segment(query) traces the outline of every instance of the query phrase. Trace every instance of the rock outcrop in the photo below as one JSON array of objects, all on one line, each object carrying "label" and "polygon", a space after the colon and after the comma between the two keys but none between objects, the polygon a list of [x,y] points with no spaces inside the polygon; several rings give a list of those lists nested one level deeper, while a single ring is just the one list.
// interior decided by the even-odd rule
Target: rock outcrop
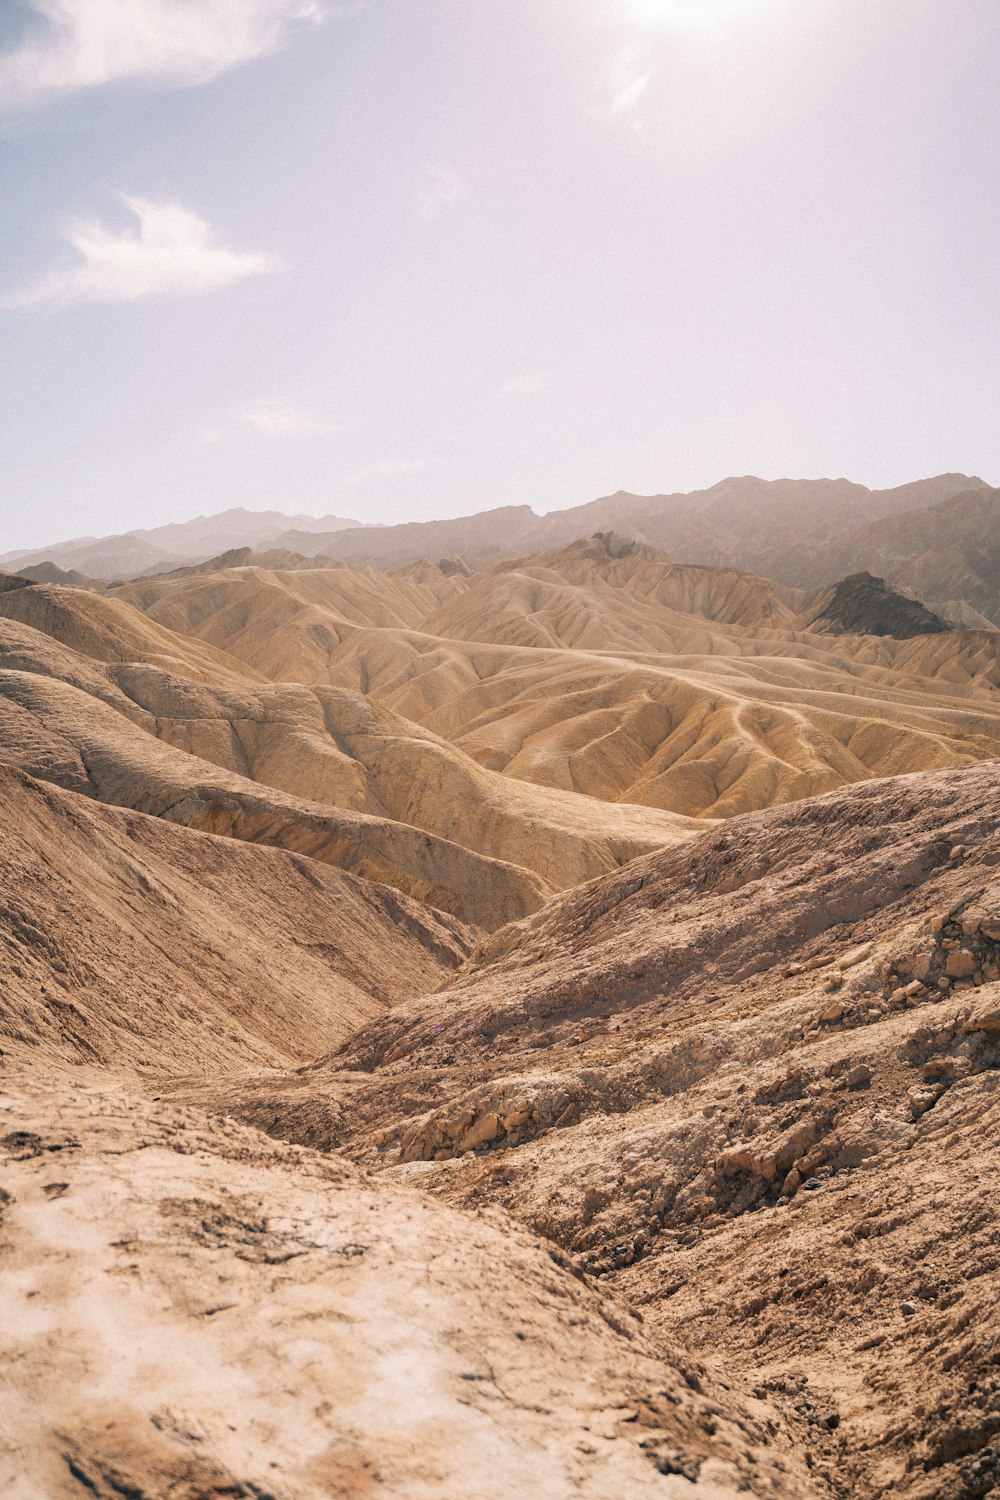
[{"label": "rock outcrop", "polygon": [[915,599],[908,597],[889,587],[884,580],[865,571],[843,579],[835,586],[830,601],[813,622],[813,628],[842,634],[889,636],[902,640],[945,632],[954,628]]},{"label": "rock outcrop", "polygon": [[34,1087],[5,1090],[0,1102],[0,1361],[18,1377],[0,1384],[0,1489],[13,1500],[243,1497],[247,1500],[313,1500],[378,1493],[397,1500],[505,1500],[512,1495],[676,1497],[697,1500],[789,1500],[803,1493],[804,1468],[780,1435],[767,1403],[739,1398],[700,1363],[647,1341],[640,1317],[601,1289],[581,1283],[558,1253],[499,1213],[470,1216],[316,1154],[281,1147],[253,1132],[185,1110],[144,1104],[115,1089]]}]

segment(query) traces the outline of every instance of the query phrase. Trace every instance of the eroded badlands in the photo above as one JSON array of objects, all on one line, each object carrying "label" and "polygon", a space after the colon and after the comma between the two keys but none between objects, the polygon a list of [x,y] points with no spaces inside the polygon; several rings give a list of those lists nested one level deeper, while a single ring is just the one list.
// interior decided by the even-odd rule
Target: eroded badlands
[{"label": "eroded badlands", "polygon": [[816,588],[675,561],[648,542],[601,533],[511,558],[450,557],[382,566],[245,553],[128,582],[73,587],[6,576],[0,595],[0,965],[0,1474],[4,1495],[185,1500],[224,1495],[291,1500],[336,1496],[819,1496],[962,1500],[1000,1490],[997,1246],[1000,969],[1000,632],[938,613],[863,572]]}]

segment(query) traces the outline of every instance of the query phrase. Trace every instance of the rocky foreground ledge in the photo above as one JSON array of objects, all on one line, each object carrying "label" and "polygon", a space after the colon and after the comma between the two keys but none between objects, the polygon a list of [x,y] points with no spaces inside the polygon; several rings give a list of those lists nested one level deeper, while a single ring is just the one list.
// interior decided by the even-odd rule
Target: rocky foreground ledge
[{"label": "rocky foreground ledge", "polygon": [[556,1249],[496,1211],[460,1212],[332,1158],[274,1141],[230,1121],[209,1121],[192,1110],[143,1104],[112,1086],[88,1090],[7,1084],[0,1096],[0,1364],[0,1489],[6,1500],[215,1500],[314,1500],[375,1495],[410,1499],[655,1496],[663,1500],[723,1500],[732,1496],[788,1497],[808,1491],[765,1400],[740,1400],[701,1365],[654,1349],[636,1312],[573,1275]]}]

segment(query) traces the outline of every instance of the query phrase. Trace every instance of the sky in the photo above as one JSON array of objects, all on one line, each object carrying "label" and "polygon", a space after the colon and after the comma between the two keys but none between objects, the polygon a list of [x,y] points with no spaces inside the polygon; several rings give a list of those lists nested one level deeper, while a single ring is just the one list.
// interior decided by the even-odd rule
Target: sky
[{"label": "sky", "polygon": [[0,0],[0,549],[156,525],[238,505],[390,523],[526,503],[546,512],[620,489],[650,493],[698,488],[730,474],[851,478],[878,488],[954,469],[1000,483],[1000,90],[1000,6],[993,0],[355,0]]}]

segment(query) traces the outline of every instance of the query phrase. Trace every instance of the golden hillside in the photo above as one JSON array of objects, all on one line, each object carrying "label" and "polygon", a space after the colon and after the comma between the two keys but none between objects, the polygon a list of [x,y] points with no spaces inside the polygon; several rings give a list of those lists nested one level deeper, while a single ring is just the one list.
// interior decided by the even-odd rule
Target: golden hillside
[{"label": "golden hillside", "polygon": [[479,765],[517,782],[698,818],[726,816],[805,796],[866,777],[970,763],[996,754],[1000,743],[1000,634],[950,629],[900,640],[884,635],[831,634],[823,619],[833,591],[795,591],[731,570],[680,566],[648,548],[604,536],[488,571],[424,564],[389,574],[346,568],[270,573],[246,567],[214,575],[146,581],[114,591],[157,623],[229,654],[270,680],[348,687],[443,738]]}]

